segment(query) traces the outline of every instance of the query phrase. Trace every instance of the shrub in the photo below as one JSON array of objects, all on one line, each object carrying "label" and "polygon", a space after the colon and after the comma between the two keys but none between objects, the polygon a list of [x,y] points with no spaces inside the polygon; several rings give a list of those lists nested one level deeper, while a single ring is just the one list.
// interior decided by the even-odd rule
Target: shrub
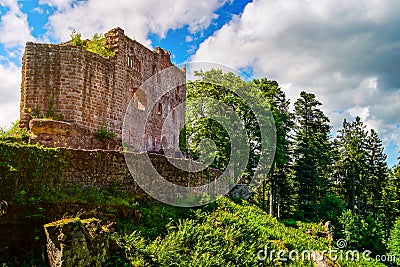
[{"label": "shrub", "polygon": [[103,141],[110,140],[110,141],[115,140],[115,133],[109,131],[106,125],[104,124],[98,128],[94,134],[93,134],[96,139]]},{"label": "shrub", "polygon": [[81,34],[79,33],[74,29],[70,35],[72,44],[77,46],[81,46],[85,48],[85,49],[89,51],[97,54],[105,58],[111,57],[115,55],[114,51],[105,45],[105,38],[103,35],[96,33],[93,36],[91,40],[82,40],[81,38]]},{"label": "shrub", "polygon": [[74,28],[72,32],[70,35],[72,44],[78,46],[83,46],[84,44],[83,40],[81,39],[81,35],[82,34],[78,33]]},{"label": "shrub", "polygon": [[18,120],[13,123],[11,127],[7,130],[0,128],[0,140],[7,142],[17,142],[24,143],[28,142],[29,138],[28,129],[26,128],[20,129],[19,126],[19,122]]},{"label": "shrub", "polygon": [[47,110],[44,118],[46,119],[59,120],[63,120],[63,115],[60,113],[57,115],[55,111],[54,104],[54,96],[55,95],[51,94],[48,103],[48,108]]},{"label": "shrub", "polygon": [[335,227],[339,225],[339,218],[345,210],[344,204],[343,203],[336,195],[328,194],[321,201],[317,206],[316,208],[317,214],[319,220],[327,221],[331,221],[333,225]]},{"label": "shrub", "polygon": [[[259,208],[245,201],[238,203],[224,197],[219,199],[214,204],[195,210],[194,214],[188,218],[174,220],[164,226],[167,231],[166,235],[160,234],[150,237],[143,229],[155,227],[146,223],[140,228],[138,227],[134,230],[116,233],[117,243],[123,252],[121,262],[128,262],[133,266],[310,266],[311,262],[306,260],[281,262],[277,257],[271,260],[267,254],[265,261],[258,260],[257,253],[267,247],[268,252],[283,250],[287,253],[291,250],[303,251],[308,250],[328,250],[331,243],[325,238],[320,238],[303,233],[305,228],[317,228],[321,226],[311,223],[307,224],[299,223],[299,229],[286,227],[275,218],[267,214]],[[384,266],[374,261],[366,261],[360,258],[360,262],[348,262],[339,259],[340,266]],[[143,218],[154,218],[155,212],[151,214],[143,214]],[[163,216],[158,213],[157,217],[164,217],[166,213],[162,212]]]},{"label": "shrub", "polygon": [[392,229],[390,234],[390,238],[388,244],[388,249],[390,254],[395,256],[396,258],[396,262],[397,266],[400,266],[400,216],[396,221]]},{"label": "shrub", "polygon": [[364,250],[366,249],[370,250],[375,253],[384,253],[385,249],[383,245],[383,232],[380,225],[372,218],[368,217],[364,219],[353,213],[349,210],[343,212],[343,213],[339,219],[339,224],[340,230],[336,237],[342,238],[346,239],[349,245],[353,248]]}]

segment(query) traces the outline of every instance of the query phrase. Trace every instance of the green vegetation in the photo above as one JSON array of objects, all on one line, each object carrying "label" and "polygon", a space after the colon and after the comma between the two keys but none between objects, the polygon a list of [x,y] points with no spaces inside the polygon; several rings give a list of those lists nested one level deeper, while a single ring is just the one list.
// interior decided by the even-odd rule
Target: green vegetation
[{"label": "green vegetation", "polygon": [[[371,256],[392,254],[399,257],[400,201],[400,165],[388,169],[382,143],[376,130],[367,131],[364,122],[357,116],[353,122],[345,120],[336,137],[332,137],[329,119],[321,110],[322,104],[313,93],[302,92],[294,104],[294,113],[289,110],[290,103],[276,81],[262,79],[246,82],[234,74],[212,69],[207,72],[196,72],[197,81],[188,82],[187,98],[192,100],[192,105],[201,107],[192,113],[188,106],[188,115],[199,119],[193,124],[187,124],[180,136],[180,147],[197,158],[211,159],[213,168],[225,169],[230,159],[231,145],[235,140],[218,122],[207,118],[207,114],[217,114],[218,105],[204,103],[200,97],[210,97],[233,108],[243,122],[248,138],[246,142],[250,149],[245,172],[240,181],[246,183],[251,181],[260,158],[259,151],[261,126],[255,122],[255,115],[250,106],[229,88],[246,90],[252,97],[258,97],[266,109],[271,109],[276,127],[277,146],[273,164],[262,185],[249,201],[232,200],[222,197],[215,203],[196,209],[179,208],[158,204],[148,199],[124,193],[116,187],[109,191],[92,186],[76,183],[62,190],[54,185],[65,163],[61,150],[20,144],[14,142],[27,139],[27,129],[19,130],[17,122],[8,130],[0,129],[0,162],[1,200],[7,200],[10,206],[22,208],[21,218],[38,221],[53,220],[49,215],[54,206],[61,205],[99,211],[118,220],[117,230],[113,235],[114,242],[113,255],[108,264],[114,266],[303,266],[311,264],[307,260],[298,262],[282,262],[276,257],[262,261],[257,260],[257,252],[265,248],[288,251],[316,250],[320,251],[334,249],[338,239],[347,239],[347,249],[372,252]],[[97,36],[91,44],[80,39],[80,34],[73,32],[72,43],[96,50],[102,37]],[[384,266],[374,261],[367,261],[362,258],[358,261],[339,260],[340,266]],[[104,125],[93,135],[100,140],[115,140],[115,135]],[[49,101],[45,116],[54,117],[53,95]],[[211,150],[201,141],[207,138],[215,143],[216,151]],[[327,231],[324,225],[329,220],[333,226]]]},{"label": "green vegetation", "polygon": [[400,218],[398,218],[393,227],[391,231],[390,240],[389,238],[388,246],[390,254],[396,256],[396,260],[397,266],[400,266]]},{"label": "green vegetation", "polygon": [[105,58],[113,57],[115,54],[110,48],[105,45],[105,38],[103,35],[96,33],[93,36],[91,40],[82,40],[81,38],[81,34],[79,33],[74,29],[70,35],[72,44],[77,46],[81,46],[85,48],[85,49],[89,51],[97,54]]},{"label": "green vegetation", "polygon": [[93,134],[94,137],[99,140],[103,141],[110,140],[110,141],[115,140],[116,135],[107,128],[106,124],[104,124],[98,128]]},{"label": "green vegetation", "polygon": [[11,126],[9,129],[4,129],[0,127],[0,141],[4,142],[27,143],[29,139],[28,129],[25,128],[21,129],[19,127],[19,121],[15,121]]},{"label": "green vegetation", "polygon": [[[290,112],[288,100],[276,81],[261,79],[245,82],[237,75],[216,70],[195,73],[198,80],[188,83],[187,97],[195,106],[203,103],[199,97],[210,97],[232,107],[245,125],[248,136],[247,144],[251,150],[246,171],[242,177],[242,182],[252,181],[254,168],[258,161],[257,149],[259,132],[252,113],[240,97],[230,92],[229,88],[244,88],[270,108],[274,117],[277,133],[277,146],[273,165],[252,201],[271,215],[279,219],[294,219],[311,222],[332,221],[334,239],[346,238],[352,249],[367,249],[372,251],[374,255],[388,253],[387,242],[394,222],[400,215],[400,165],[391,170],[387,167],[382,142],[375,130],[367,131],[364,123],[357,116],[353,122],[343,121],[343,126],[338,132],[336,137],[332,138],[329,118],[321,110],[322,103],[318,101],[316,95],[302,91],[294,106],[294,112]],[[194,154],[195,158],[202,156],[199,149],[203,139],[207,138],[215,141],[218,150],[214,158],[213,166],[223,170],[229,160],[230,142],[221,126],[205,117],[205,118],[187,126],[185,131],[187,151]],[[218,108],[212,105],[203,105],[199,114],[187,114],[198,118],[208,114],[215,114]],[[252,93],[256,86],[262,94]]]},{"label": "green vegetation", "polygon": [[41,114],[41,112],[40,108],[37,107],[32,110],[30,110],[30,119],[34,119],[38,118],[51,120],[55,120],[62,121],[64,118],[62,113],[56,114],[54,106],[54,97],[53,93],[51,93],[48,102],[48,106],[46,112],[43,114]]},{"label": "green vegetation", "polygon": [[[133,266],[273,266],[308,266],[310,263],[306,256],[304,261],[300,257],[299,261],[280,261],[276,253],[270,260],[268,252],[283,250],[288,255],[289,251],[296,250],[300,252],[307,250],[321,251],[335,249],[328,238],[318,237],[324,227],[310,223],[303,223],[294,221],[291,226],[286,226],[264,212],[256,206],[245,201],[234,201],[224,197],[217,200],[217,202],[196,210],[186,210],[186,218],[182,219],[183,209],[163,206],[166,210],[154,209],[146,216],[156,216],[152,223],[146,222],[139,226],[121,223],[118,230],[114,235],[114,239],[121,250],[119,256],[115,256],[111,261],[110,265],[116,264],[121,265],[128,263]],[[383,266],[376,262],[361,259],[361,262],[340,261],[341,266]],[[257,253],[266,249],[267,256],[265,260],[258,260]],[[148,234],[152,229],[156,229],[156,235]],[[312,229],[313,235],[305,233],[307,229]],[[157,220],[160,216],[167,219]],[[265,253],[260,253],[261,259]]]},{"label": "green vegetation", "polygon": [[361,218],[356,215],[349,210],[346,210],[339,218],[339,222],[338,226],[340,227],[337,232],[338,237],[346,239],[349,247],[354,249],[361,248],[370,250],[376,254],[385,254],[385,249],[382,239],[383,235],[381,226],[370,217],[365,218]]},{"label": "green vegetation", "polygon": [[[92,186],[86,187],[79,184],[71,184],[69,189],[51,186],[51,179],[57,179],[60,173],[63,157],[59,149],[17,144],[2,144],[0,146],[1,163],[0,167],[0,176],[2,180],[1,196],[14,208],[20,209],[19,218],[39,227],[26,240],[32,239],[36,253],[30,251],[24,259],[19,258],[17,262],[22,264],[43,266],[45,257],[36,242],[45,242],[40,226],[53,219],[56,211],[57,216],[70,217],[81,216],[87,213],[106,218],[117,216],[117,228],[112,237],[115,243],[111,257],[108,261],[108,266],[171,266],[171,262],[178,266],[249,266],[265,265],[304,266],[308,261],[281,262],[277,256],[263,261],[258,260],[257,253],[267,246],[268,250],[283,250],[287,253],[292,250],[315,250],[319,251],[333,249],[335,243],[320,224],[300,222],[292,219],[280,222],[255,205],[245,201],[221,198],[215,203],[196,209],[174,207],[153,202],[148,198],[142,198],[124,193],[116,188],[110,191]],[[377,263],[368,261],[354,262],[342,261],[340,266],[381,266]],[[31,177],[30,181],[22,179],[21,170],[27,171],[26,178]],[[21,162],[20,156],[27,160]]]},{"label": "green vegetation", "polygon": [[48,103],[48,108],[44,117],[45,119],[62,120],[63,120],[63,115],[61,113],[57,114],[56,114],[54,106],[54,96],[55,95],[51,94]]}]

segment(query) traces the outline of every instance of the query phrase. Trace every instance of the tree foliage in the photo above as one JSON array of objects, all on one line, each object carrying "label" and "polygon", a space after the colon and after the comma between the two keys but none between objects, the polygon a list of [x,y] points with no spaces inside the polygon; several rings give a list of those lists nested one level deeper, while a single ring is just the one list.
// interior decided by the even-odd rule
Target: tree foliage
[{"label": "tree foliage", "polygon": [[275,156],[270,172],[261,189],[261,194],[264,201],[267,186],[268,204],[270,215],[276,215],[278,218],[290,216],[295,211],[296,201],[296,185],[292,173],[292,165],[290,148],[291,144],[289,133],[293,125],[293,115],[289,110],[290,103],[285,94],[279,86],[277,82],[264,78],[252,80],[261,91],[274,117],[277,136]]},{"label": "tree foliage", "polygon": [[81,38],[81,34],[79,33],[74,29],[70,35],[71,39],[71,44],[77,46],[81,46],[85,48],[87,50],[94,53],[106,58],[111,57],[112,57],[116,54],[110,48],[106,46],[105,39],[103,35],[96,33],[93,35],[92,39],[88,40],[82,40]]},{"label": "tree foliage", "polygon": [[[195,76],[199,79],[187,83],[187,98],[189,103],[187,107],[186,117],[187,116],[185,129],[187,140],[187,149],[194,154],[195,158],[200,156],[200,151],[199,147],[201,140],[210,139],[215,143],[217,150],[213,152],[215,156],[212,166],[224,170],[229,162],[231,145],[234,141],[235,136],[229,136],[226,130],[220,125],[225,121],[225,125],[234,124],[230,127],[237,130],[243,127],[239,124],[243,122],[247,137],[246,143],[250,148],[250,154],[248,158],[243,159],[247,164],[246,171],[243,176],[243,182],[247,181],[253,175],[254,170],[258,163],[261,140],[260,139],[260,129],[255,116],[251,108],[240,96],[235,93],[238,90],[246,90],[250,95],[254,87],[252,83],[246,82],[232,72],[224,73],[220,70],[212,70],[205,72],[199,71],[195,72]],[[235,114],[232,114],[218,117],[219,123],[214,119],[209,119],[210,115],[220,114],[220,112],[225,106]],[[236,115],[240,121],[233,122],[231,118]],[[206,102],[204,98],[216,100],[213,102]],[[242,155],[235,155],[240,157]]]},{"label": "tree foliage", "polygon": [[312,218],[315,214],[315,208],[317,204],[328,191],[330,186],[330,181],[328,178],[328,172],[332,162],[331,155],[331,144],[329,138],[330,130],[329,119],[319,108],[322,104],[317,100],[314,94],[301,92],[300,97],[295,103],[294,147],[294,156],[295,154],[294,166],[295,178],[299,185],[299,203],[301,209],[307,218]]}]

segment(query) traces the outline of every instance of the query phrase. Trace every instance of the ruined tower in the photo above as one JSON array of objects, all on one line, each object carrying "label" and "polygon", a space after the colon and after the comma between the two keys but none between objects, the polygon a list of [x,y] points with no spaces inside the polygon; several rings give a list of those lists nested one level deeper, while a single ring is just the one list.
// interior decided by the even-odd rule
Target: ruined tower
[{"label": "ruined tower", "polygon": [[[185,71],[179,69],[171,63],[169,52],[158,47],[153,51],[125,35],[121,28],[115,28],[105,34],[105,45],[114,51],[114,56],[106,58],[88,51],[83,47],[67,43],[55,45],[27,42],[23,59],[20,112],[20,127],[31,127],[32,132],[38,136],[36,141],[46,146],[57,146],[93,149],[99,145],[93,139],[95,133],[100,129],[105,129],[115,135],[116,140],[122,140],[122,127],[126,110],[130,102],[137,109],[145,111],[149,109],[153,110],[149,129],[145,132],[136,132],[133,126],[129,135],[137,150],[159,151],[162,144],[175,147],[179,138],[179,131],[183,123],[182,117],[174,121],[161,136],[160,130],[162,124],[168,114],[173,112],[176,107],[185,101],[186,91],[184,84],[185,80]],[[167,68],[175,68],[171,83],[175,86],[159,99],[154,99],[161,85],[156,75]],[[37,130],[38,122],[32,123],[33,118],[43,118],[50,113],[59,120],[51,123],[42,120],[41,125],[49,125],[46,129]],[[154,84],[148,91],[141,90],[141,85],[153,76]],[[148,103],[156,103],[156,106],[149,107]]]}]

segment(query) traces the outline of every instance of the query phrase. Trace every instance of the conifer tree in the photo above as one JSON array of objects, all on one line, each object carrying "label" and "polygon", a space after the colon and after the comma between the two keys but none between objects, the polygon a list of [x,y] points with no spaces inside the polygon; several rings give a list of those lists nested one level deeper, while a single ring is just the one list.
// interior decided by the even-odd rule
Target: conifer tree
[{"label": "conifer tree", "polygon": [[336,161],[337,179],[337,184],[339,187],[339,192],[344,199],[346,208],[349,209],[353,212],[357,210],[358,214],[360,214],[361,198],[360,200],[361,193],[365,185],[365,179],[367,175],[367,154],[366,147],[367,133],[365,129],[365,126],[359,117],[356,117],[354,122],[350,123],[345,119],[343,123],[343,127],[338,131],[338,135],[335,143],[338,155],[338,160]]},{"label": "conifer tree", "polygon": [[295,103],[294,147],[294,170],[296,181],[298,182],[299,198],[299,206],[307,218],[313,216],[316,205],[327,192],[330,186],[330,182],[328,178],[329,171],[332,161],[331,150],[332,152],[331,143],[329,139],[330,130],[329,119],[319,108],[322,104],[317,100],[314,94],[301,92],[300,97]]},{"label": "conifer tree", "polygon": [[388,171],[388,176],[383,186],[382,193],[382,204],[381,211],[379,215],[381,221],[382,221],[385,231],[385,237],[388,238],[390,233],[389,230],[392,228],[396,218],[400,217],[400,164]]},{"label": "conifer tree", "polygon": [[289,133],[293,124],[293,116],[289,111],[289,101],[277,82],[265,78],[253,81],[262,92],[268,103],[274,117],[277,134],[276,150],[273,165],[268,176],[269,179],[264,182],[263,187],[264,189],[262,193],[265,197],[265,189],[267,186],[268,192],[268,204],[270,212],[270,215],[276,215],[276,217],[287,217],[294,211],[295,203],[295,186],[292,173],[292,163],[291,159]]},{"label": "conifer tree", "polygon": [[363,195],[363,204],[364,214],[367,215],[372,214],[374,219],[377,220],[377,214],[379,210],[382,206],[382,191],[386,180],[388,176],[388,171],[386,161],[386,156],[383,152],[384,148],[380,139],[376,131],[372,129],[367,139],[367,173]]}]

